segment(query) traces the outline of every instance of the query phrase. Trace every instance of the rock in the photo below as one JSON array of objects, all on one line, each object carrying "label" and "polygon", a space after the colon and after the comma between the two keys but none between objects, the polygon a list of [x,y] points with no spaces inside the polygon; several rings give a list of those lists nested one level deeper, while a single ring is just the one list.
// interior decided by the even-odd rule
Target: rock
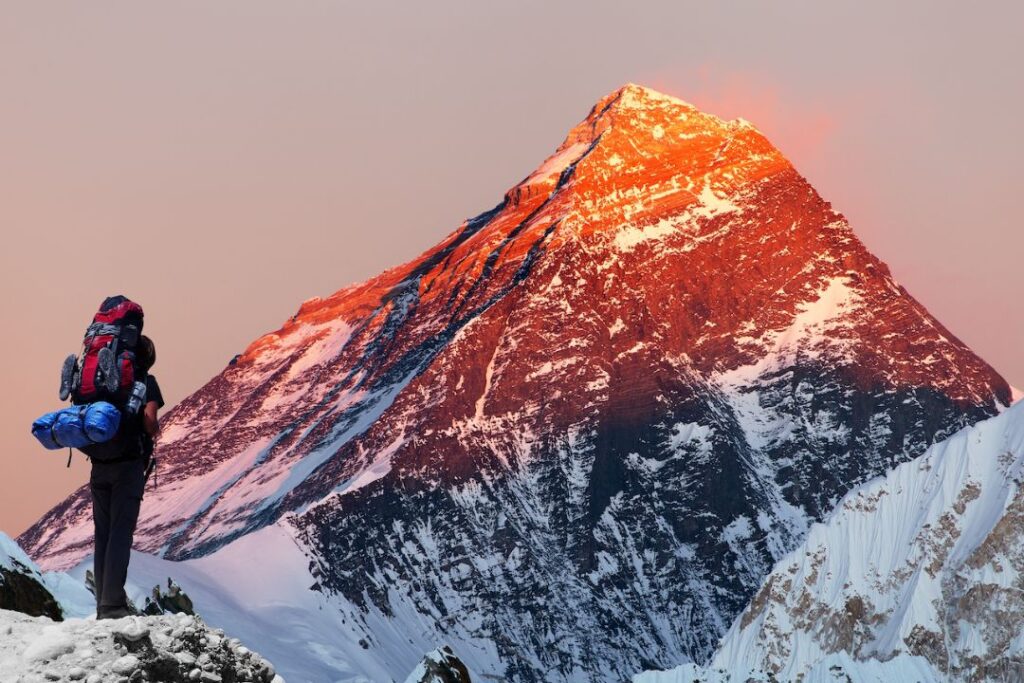
[{"label": "rock", "polygon": [[264,675],[264,677],[271,680],[275,677],[276,673],[274,667],[269,661],[265,659],[260,659],[259,666]]},{"label": "rock", "polygon": [[123,675],[128,676],[137,670],[140,665],[140,660],[135,656],[130,654],[121,657],[113,662],[111,666],[113,672]]},{"label": "rock", "polygon": [[150,633],[149,629],[135,623],[131,623],[122,630],[115,631],[114,633],[115,637],[119,636],[123,641],[136,642],[149,637]]},{"label": "rock", "polygon": [[53,625],[43,628],[39,635],[28,645],[22,655],[25,660],[41,662],[51,661],[74,650],[75,644],[72,638]]},{"label": "rock", "polygon": [[189,680],[195,681],[199,680],[202,674],[201,669],[195,668],[189,672],[188,676]]},{"label": "rock", "polygon": [[53,681],[57,681],[61,680],[62,676],[59,672],[52,670],[47,670],[42,674],[46,680]]},{"label": "rock", "polygon": [[148,628],[143,628],[133,624],[129,624],[125,629],[116,631],[112,633],[113,640],[116,646],[121,646],[127,653],[139,653],[152,652],[154,647],[150,638],[150,633]]},{"label": "rock", "polygon": [[428,653],[418,667],[410,674],[405,683],[471,683],[468,670],[464,663],[458,658],[450,647],[445,646]]},{"label": "rock", "polygon": [[71,680],[78,680],[82,679],[86,677],[87,673],[85,669],[79,666],[75,666],[68,670],[67,676]]},{"label": "rock", "polygon": [[86,680],[86,683],[103,683],[102,678],[99,674],[94,673],[90,674]]},{"label": "rock", "polygon": [[34,616],[45,616],[57,621],[63,620],[63,613],[53,596],[43,585],[37,577],[38,572],[13,559],[10,567],[0,566],[0,608],[20,612]]}]

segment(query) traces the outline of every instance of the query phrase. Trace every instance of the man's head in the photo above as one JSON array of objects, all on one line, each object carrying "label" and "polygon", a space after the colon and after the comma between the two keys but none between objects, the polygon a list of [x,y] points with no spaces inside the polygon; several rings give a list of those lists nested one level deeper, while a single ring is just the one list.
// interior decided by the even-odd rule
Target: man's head
[{"label": "man's head", "polygon": [[136,366],[143,372],[148,372],[156,361],[156,354],[154,342],[148,336],[142,335],[139,340],[136,350]]}]

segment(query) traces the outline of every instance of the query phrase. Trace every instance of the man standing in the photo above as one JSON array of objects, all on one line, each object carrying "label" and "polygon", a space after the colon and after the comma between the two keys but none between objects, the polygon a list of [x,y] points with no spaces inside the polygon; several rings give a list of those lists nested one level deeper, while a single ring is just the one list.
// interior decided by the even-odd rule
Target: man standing
[{"label": "man standing", "polygon": [[156,359],[155,347],[151,339],[142,335],[136,349],[135,366],[146,386],[145,402],[137,414],[127,416],[122,424],[123,451],[119,457],[105,460],[93,459],[89,486],[92,492],[95,535],[94,578],[97,604],[97,619],[125,617],[130,614],[125,588],[133,538],[145,486],[151,467],[154,439],[159,432],[158,411],[165,404],[159,386],[150,371]]}]

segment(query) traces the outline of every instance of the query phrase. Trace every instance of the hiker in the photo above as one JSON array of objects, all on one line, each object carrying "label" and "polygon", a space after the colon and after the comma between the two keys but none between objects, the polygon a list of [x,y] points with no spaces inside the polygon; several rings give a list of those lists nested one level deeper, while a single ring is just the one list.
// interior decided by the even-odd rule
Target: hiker
[{"label": "hiker", "polygon": [[95,536],[94,576],[98,619],[119,618],[130,615],[125,588],[133,538],[146,482],[153,467],[154,438],[159,434],[158,411],[164,404],[159,384],[150,371],[156,359],[155,347],[151,339],[143,335],[139,339],[135,354],[135,368],[139,375],[136,379],[146,385],[145,403],[137,414],[126,417],[121,425],[121,451],[118,457],[102,460],[93,458],[89,485],[92,493]]}]

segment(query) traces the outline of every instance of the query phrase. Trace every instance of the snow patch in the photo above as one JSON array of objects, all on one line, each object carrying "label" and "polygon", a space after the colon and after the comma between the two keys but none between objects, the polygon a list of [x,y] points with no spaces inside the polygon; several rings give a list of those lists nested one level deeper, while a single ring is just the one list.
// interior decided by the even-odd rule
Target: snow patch
[{"label": "snow patch", "polygon": [[732,388],[749,385],[767,373],[777,371],[795,363],[799,354],[801,358],[817,359],[823,349],[841,344],[841,335],[836,335],[836,329],[842,325],[842,320],[864,303],[862,297],[851,285],[847,277],[837,277],[823,283],[813,298],[798,306],[796,314],[790,324],[782,330],[768,330],[758,338],[737,338],[737,344],[753,344],[763,348],[758,361],[720,374],[716,379],[723,387]]},{"label": "snow patch", "polygon": [[625,225],[616,232],[613,242],[616,248],[625,252],[631,252],[639,245],[646,242],[661,240],[681,230],[695,234],[699,226],[699,221],[726,214],[742,212],[742,207],[726,197],[720,197],[711,188],[709,181],[696,196],[697,202],[691,205],[682,213],[676,216],[662,219],[654,224],[645,226]]},{"label": "snow patch", "polygon": [[712,427],[695,423],[677,423],[673,426],[671,436],[670,445],[672,449],[677,451],[687,445],[695,444],[705,452],[709,452],[712,447],[712,443],[711,439],[714,433],[714,429]]},{"label": "snow patch", "polygon": [[360,471],[352,478],[335,488],[332,493],[343,495],[359,489],[387,475],[391,470],[391,459],[394,454],[405,441],[404,434],[394,440],[384,449],[376,454],[370,464]]},{"label": "snow patch", "polygon": [[586,151],[590,148],[590,144],[585,142],[577,142],[551,156],[529,176],[520,185],[527,185],[545,182],[554,176],[559,175],[567,168],[578,161]]},{"label": "snow patch", "polygon": [[488,394],[491,388],[495,364],[498,352],[498,346],[496,346],[485,370],[485,383],[482,391],[475,404],[475,410],[474,419],[479,422],[483,420],[487,394]]},{"label": "snow patch", "polygon": [[25,648],[22,654],[23,659],[27,662],[44,662],[56,659],[62,655],[73,652],[75,648],[75,641],[58,626],[46,626],[40,630],[38,634]]}]

